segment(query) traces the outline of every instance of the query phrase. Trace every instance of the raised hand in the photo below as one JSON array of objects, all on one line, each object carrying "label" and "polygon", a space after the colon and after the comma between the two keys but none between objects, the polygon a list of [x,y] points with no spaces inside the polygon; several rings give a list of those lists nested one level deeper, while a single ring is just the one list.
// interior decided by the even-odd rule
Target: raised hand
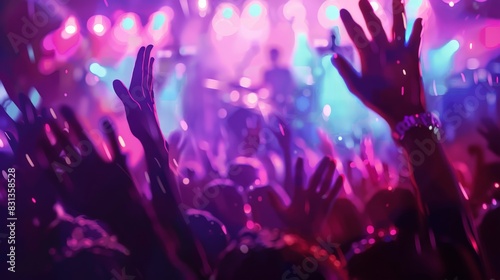
[{"label": "raised hand", "polygon": [[332,62],[343,78],[350,91],[356,95],[364,104],[382,116],[392,128],[407,115],[418,114],[425,111],[424,96],[419,66],[419,49],[421,40],[422,24],[422,18],[416,20],[408,43],[405,43],[405,33],[406,29],[404,6],[401,0],[393,0],[393,25],[391,42],[387,37],[380,20],[375,14],[371,5],[368,0],[360,0],[359,5],[373,40],[369,41],[361,26],[355,22],[350,13],[344,9],[340,12],[341,18],[351,39],[354,43],[359,53],[361,61],[361,73],[358,73],[344,57],[338,54],[333,55]]},{"label": "raised hand", "polygon": [[55,146],[46,146],[45,151],[54,172],[61,185],[60,192],[65,202],[79,212],[94,218],[102,220],[113,225],[123,214],[125,210],[138,205],[138,194],[119,147],[117,137],[112,124],[107,120],[103,122],[101,129],[108,139],[110,150],[113,156],[110,163],[100,157],[96,148],[88,137],[73,111],[68,107],[62,107],[61,113],[69,127],[62,129],[53,119],[49,123],[50,129],[55,139]]},{"label": "raised hand", "polygon": [[113,82],[114,91],[122,101],[126,110],[127,120],[132,134],[140,141],[143,146],[152,196],[152,206],[154,210],[151,214],[153,221],[162,227],[155,227],[157,234],[163,236],[162,240],[165,250],[169,252],[169,257],[184,274],[185,279],[192,279],[193,273],[201,278],[208,274],[209,268],[207,264],[200,254],[197,243],[189,229],[179,208],[176,197],[177,192],[175,177],[170,167],[169,160],[168,144],[165,140],[160,129],[154,102],[153,81],[153,68],[154,58],[150,57],[152,46],[150,45],[139,50],[128,90],[119,79]]},{"label": "raised hand", "polygon": [[[360,0],[359,5],[373,40],[369,41],[359,24],[357,24],[346,10],[341,10],[341,18],[360,55],[361,61],[361,74],[357,73],[343,56],[333,55],[332,62],[344,79],[349,89],[366,105],[381,115],[394,131],[399,122],[404,120],[406,116],[424,113],[426,109],[421,75],[419,67],[419,52],[422,28],[422,19],[416,20],[408,43],[405,43],[405,24],[404,7],[400,0],[393,0],[393,19],[392,40],[389,41],[382,27],[381,21],[376,16],[368,0]],[[427,210],[429,225],[433,231],[438,244],[452,243],[464,252],[464,258],[449,267],[448,275],[460,278],[485,278],[480,276],[480,260],[473,246],[477,243],[472,233],[471,224],[462,203],[463,198],[453,172],[441,146],[430,139],[435,136],[431,130],[422,127],[410,129],[404,138],[400,143],[409,155],[419,151],[418,142],[431,141],[436,151],[427,156],[422,164],[414,164],[413,160],[409,162],[413,172],[413,178],[420,192],[422,203]],[[466,269],[460,270],[467,265],[471,265]]]},{"label": "raised hand", "polygon": [[333,176],[336,169],[336,165],[332,159],[328,157],[324,157],[315,171],[309,180],[307,189],[304,189],[304,166],[303,159],[299,158],[296,163],[295,170],[295,180],[294,184],[295,190],[291,203],[287,208],[282,202],[278,195],[274,192],[269,193],[271,201],[279,216],[288,227],[305,238],[311,239],[315,238],[314,233],[319,232],[334,201],[342,187],[343,181],[343,177],[339,176],[332,186]]},{"label": "raised hand", "polygon": [[478,132],[484,137],[488,144],[488,148],[494,153],[498,156],[500,156],[500,128],[493,120],[486,118],[482,120],[482,122],[484,127],[480,127],[478,128]]},{"label": "raised hand", "polygon": [[17,122],[9,117],[2,106],[0,106],[0,118],[13,125],[9,126],[14,127],[17,133],[17,138],[12,131],[5,131],[6,136],[10,146],[11,146],[12,150],[18,159],[25,158],[22,161],[23,164],[28,164],[30,160],[35,160],[34,154],[45,136],[44,129],[45,120],[39,115],[37,110],[26,95],[20,94],[18,98],[19,100],[18,106],[22,114],[21,120]]},{"label": "raised hand", "polygon": [[[43,156],[41,146],[49,141],[45,138],[44,127],[45,122],[27,96],[20,94],[18,106],[22,114],[21,119],[16,122],[9,117],[0,105],[0,121],[5,124],[10,123],[9,127],[15,128],[11,131],[5,131],[9,145],[14,153],[13,162],[2,162],[2,165],[10,164],[4,169],[5,179],[15,179],[15,193],[9,190],[8,196],[9,200],[8,206],[11,206],[11,199],[15,197],[15,211],[9,211],[5,210],[5,214],[17,217],[16,227],[17,231],[17,244],[22,244],[17,247],[16,255],[17,265],[16,271],[21,273],[19,277],[29,279],[28,275],[40,275],[52,261],[48,252],[47,238],[52,225],[58,216],[53,206],[57,203],[58,196],[55,185],[50,179]],[[7,181],[0,175],[0,187],[7,186]],[[7,199],[7,193],[5,193],[5,202]],[[10,175],[6,177],[8,169]],[[0,160],[7,160],[2,157]]]},{"label": "raised hand", "polygon": [[[17,180],[19,187],[19,191],[17,194],[17,203],[24,221],[28,221],[37,220],[40,228],[46,226],[55,219],[56,215],[53,210],[53,206],[57,199],[57,195],[55,185],[51,182],[47,167],[42,155],[42,148],[44,144],[48,144],[48,140],[45,135],[44,127],[46,120],[42,117],[26,95],[20,93],[18,105],[22,114],[21,119],[17,122],[11,119],[0,105],[0,119],[10,122],[17,132],[17,138],[12,131],[5,131],[9,144],[14,154]],[[31,222],[27,222],[26,225],[32,228]]]},{"label": "raised hand", "polygon": [[149,45],[146,47],[141,47],[138,53],[134,68],[130,85],[127,89],[123,83],[119,80],[113,81],[113,87],[117,95],[123,103],[126,111],[127,119],[132,134],[143,144],[152,144],[152,142],[158,145],[164,145],[164,140],[158,122],[154,98],[153,83],[153,68],[154,58],[150,56],[153,46]]}]

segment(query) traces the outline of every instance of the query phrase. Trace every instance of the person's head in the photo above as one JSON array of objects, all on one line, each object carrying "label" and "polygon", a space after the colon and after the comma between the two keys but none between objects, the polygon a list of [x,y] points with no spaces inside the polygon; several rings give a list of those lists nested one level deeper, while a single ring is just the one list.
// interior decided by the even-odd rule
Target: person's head
[{"label": "person's head", "polygon": [[361,214],[353,203],[349,199],[343,198],[338,198],[334,203],[329,215],[328,216],[328,222],[326,228],[328,234],[332,233],[332,241],[340,244],[349,243],[362,237],[365,233],[365,222]]},{"label": "person's head", "polygon": [[286,241],[292,237],[283,235],[275,231],[262,231],[258,233],[249,232],[240,237],[240,240],[231,244],[228,248],[217,269],[215,275],[215,280],[228,280],[232,279],[247,280],[259,279],[263,280],[282,279],[307,279],[311,280],[340,279],[338,271],[334,269],[330,262],[330,258],[324,258],[329,254],[321,255],[316,255],[307,251],[308,245],[299,240],[299,242],[291,244]]},{"label": "person's head", "polygon": [[500,208],[495,208],[487,213],[484,217],[478,229],[479,237],[484,249],[484,253],[486,257],[486,262],[489,269],[492,270],[494,276],[500,277],[500,267],[497,265],[500,261],[500,241],[498,237],[500,234],[500,223],[498,222],[500,219]]},{"label": "person's head", "polygon": [[271,62],[274,64],[276,64],[278,62],[280,54],[280,51],[276,48],[272,48],[269,53]]},{"label": "person's head", "polygon": [[260,135],[262,128],[263,119],[261,113],[248,109],[240,108],[230,115],[227,120],[227,127],[229,134],[230,143],[237,151],[239,156],[245,156],[249,157],[253,155],[258,151],[261,142]]},{"label": "person's head", "polygon": [[418,209],[417,202],[414,195],[408,190],[398,188],[394,190],[381,190],[374,195],[367,204],[365,208],[365,212],[373,224],[376,229],[381,229],[388,228],[394,225],[400,230],[404,230],[408,232],[413,232],[417,231],[419,221],[418,218]]},{"label": "person's head", "polygon": [[245,227],[247,221],[247,217],[244,211],[244,203],[242,190],[239,190],[236,185],[228,180],[214,180],[206,185],[203,189],[202,195],[196,198],[196,203],[199,207],[204,206],[203,209],[209,212],[220,220],[225,226],[228,234],[231,238],[237,236],[238,232]]},{"label": "person's head", "polygon": [[219,256],[224,250],[228,244],[228,238],[225,226],[209,212],[193,209],[189,209],[187,212],[190,227],[197,240],[199,240],[204,249],[206,255],[210,264],[213,266],[217,263]]}]

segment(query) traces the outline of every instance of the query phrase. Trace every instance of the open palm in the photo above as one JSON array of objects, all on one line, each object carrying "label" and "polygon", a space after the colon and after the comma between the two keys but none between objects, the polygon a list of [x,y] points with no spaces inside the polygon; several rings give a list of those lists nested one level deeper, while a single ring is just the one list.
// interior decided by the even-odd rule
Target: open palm
[{"label": "open palm", "polygon": [[360,75],[342,55],[334,54],[331,61],[344,79],[350,91],[354,93],[363,103],[381,115],[389,124],[392,128],[407,115],[418,114],[425,111],[425,106],[423,96],[422,82],[419,65],[419,51],[422,28],[422,19],[416,19],[408,44],[404,42],[406,29],[404,7],[400,0],[393,0],[393,17],[392,40],[389,42],[380,20],[375,14],[371,5],[368,0],[360,0],[359,6],[373,40],[369,41],[360,24],[355,22],[348,10],[341,10],[340,15],[348,33],[359,53],[361,61],[361,73]]}]

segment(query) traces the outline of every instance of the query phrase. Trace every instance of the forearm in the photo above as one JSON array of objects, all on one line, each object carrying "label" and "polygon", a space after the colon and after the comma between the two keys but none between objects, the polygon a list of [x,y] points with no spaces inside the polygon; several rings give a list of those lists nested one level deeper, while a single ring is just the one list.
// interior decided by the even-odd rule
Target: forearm
[{"label": "forearm", "polygon": [[402,146],[406,152],[411,173],[418,187],[423,199],[429,210],[436,208],[451,207],[462,209],[462,200],[458,183],[440,144],[435,135],[430,130],[423,128],[415,128],[409,130],[401,142]]},{"label": "forearm", "polygon": [[447,241],[460,245],[472,254],[476,255],[473,243],[475,243],[474,236],[472,235],[467,213],[464,207],[462,196],[459,184],[439,142],[434,134],[429,130],[425,128],[413,128],[407,132],[404,139],[401,143],[407,154],[414,181],[418,189],[423,204],[428,212],[428,218],[430,225],[438,240]]},{"label": "forearm", "polygon": [[157,219],[163,230],[171,242],[177,243],[176,249],[181,260],[187,264],[197,273],[199,273],[204,270],[202,258],[199,253],[197,243],[189,229],[174,194],[176,184],[172,173],[168,165],[168,152],[165,146],[158,143],[143,143],[147,165],[149,178],[152,194],[152,203]]}]

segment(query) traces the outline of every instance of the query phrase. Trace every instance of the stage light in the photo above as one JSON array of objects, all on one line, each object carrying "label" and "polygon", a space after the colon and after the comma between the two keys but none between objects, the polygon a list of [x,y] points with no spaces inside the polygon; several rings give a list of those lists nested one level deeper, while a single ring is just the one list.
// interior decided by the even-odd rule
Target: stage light
[{"label": "stage light", "polygon": [[460,0],[441,0],[445,3],[449,5],[449,7],[454,7],[458,2],[459,4]]},{"label": "stage light", "polygon": [[5,102],[4,108],[6,112],[13,120],[17,120],[17,119],[21,114],[21,112],[15,103],[10,100],[10,101]]},{"label": "stage light", "polygon": [[459,51],[458,50],[460,46],[459,42],[456,40],[451,40],[451,41],[447,43],[444,47],[447,52],[453,53],[457,51]]},{"label": "stage light", "polygon": [[475,70],[479,68],[480,66],[480,61],[478,59],[474,58],[470,58],[466,61],[467,69],[471,70]]},{"label": "stage light", "polygon": [[122,28],[126,30],[130,30],[134,27],[134,23],[135,24],[133,19],[129,17],[125,17],[122,21],[121,24]]},{"label": "stage light", "polygon": [[166,18],[165,14],[161,13],[156,13],[153,20],[153,30],[157,30],[161,29],[161,27],[165,24],[166,20]]},{"label": "stage light", "polygon": [[270,23],[268,17],[267,7],[265,2],[259,1],[250,1],[244,5],[243,11],[241,14],[241,25],[239,33],[242,37],[248,40],[254,41],[265,41],[270,31]]},{"label": "stage light", "polygon": [[318,11],[318,20],[322,27],[329,29],[337,25],[339,25],[340,12],[337,1],[333,0],[328,0],[323,2]]},{"label": "stage light", "polygon": [[106,69],[97,63],[92,63],[89,68],[91,73],[92,73],[97,76],[102,78],[105,77],[107,73]]},{"label": "stage light", "polygon": [[209,7],[208,6],[207,0],[198,0],[198,8],[201,10],[205,10]]},{"label": "stage light", "polygon": [[76,33],[76,26],[72,25],[69,25],[65,27],[65,31],[69,34],[72,34]]},{"label": "stage light", "polygon": [[38,108],[41,103],[41,97],[39,93],[35,87],[31,88],[28,95],[30,100],[35,107]]},{"label": "stage light", "polygon": [[92,33],[98,36],[101,36],[105,34],[109,29],[111,25],[111,23],[109,19],[105,16],[101,15],[96,15],[91,17],[90,17],[88,21],[87,22],[87,29]]},{"label": "stage light", "polygon": [[248,104],[253,105],[257,103],[258,102],[258,98],[257,94],[253,93],[249,93],[247,96],[247,100]]},{"label": "stage light", "polygon": [[240,97],[240,93],[238,91],[234,90],[230,93],[230,96],[229,97],[232,102],[234,102],[238,101]]},{"label": "stage light", "polygon": [[335,20],[339,18],[340,14],[340,13],[339,9],[335,6],[331,5],[326,8],[326,17],[330,20]]},{"label": "stage light", "polygon": [[307,12],[305,7],[303,3],[299,0],[289,0],[283,7],[283,14],[286,19],[290,21],[293,20],[305,21],[306,19]]},{"label": "stage light", "polygon": [[64,24],[64,28],[61,34],[62,38],[64,39],[68,39],[72,37],[77,33],[78,29],[78,25],[76,20],[75,17],[71,16],[70,15]]},{"label": "stage light", "polygon": [[150,41],[156,45],[164,45],[165,41],[170,35],[169,28],[170,30],[170,19],[172,18],[169,14],[173,15],[173,11],[168,7],[163,7],[158,11],[152,14],[149,18],[148,25],[147,23],[146,28],[147,32],[150,37],[144,40]]},{"label": "stage light", "polygon": [[231,4],[227,3],[223,3],[218,6],[214,16],[212,20],[212,25],[213,29],[217,35],[223,37],[230,36],[234,34],[239,30],[240,24],[240,16],[239,18],[237,7]]},{"label": "stage light", "polygon": [[325,117],[329,117],[331,114],[331,106],[327,104],[327,106],[326,104],[323,108],[323,114]]},{"label": "stage light", "polygon": [[114,38],[119,42],[128,43],[131,48],[136,48],[132,45],[142,44],[140,42],[142,38],[138,37],[141,28],[140,19],[138,15],[134,13],[127,13],[120,15],[116,21],[117,24],[113,27],[112,33]]},{"label": "stage light", "polygon": [[261,15],[263,10],[262,5],[260,3],[256,2],[257,3],[252,3],[249,7],[249,14],[254,17],[257,17]]},{"label": "stage light", "polygon": [[93,29],[96,33],[100,33],[104,31],[104,26],[101,24],[98,24],[94,25]]},{"label": "stage light", "polygon": [[5,88],[3,85],[3,84],[0,80],[0,102],[3,102],[4,99],[9,98],[9,97]]},{"label": "stage light", "polygon": [[497,35],[500,34],[500,25],[490,25],[483,28],[480,32],[480,38],[481,42],[485,47],[489,49],[498,48],[500,45],[500,36]]},{"label": "stage light", "polygon": [[225,7],[227,8],[224,8],[222,12],[222,16],[227,19],[230,19],[233,15],[233,9],[229,7]]}]

